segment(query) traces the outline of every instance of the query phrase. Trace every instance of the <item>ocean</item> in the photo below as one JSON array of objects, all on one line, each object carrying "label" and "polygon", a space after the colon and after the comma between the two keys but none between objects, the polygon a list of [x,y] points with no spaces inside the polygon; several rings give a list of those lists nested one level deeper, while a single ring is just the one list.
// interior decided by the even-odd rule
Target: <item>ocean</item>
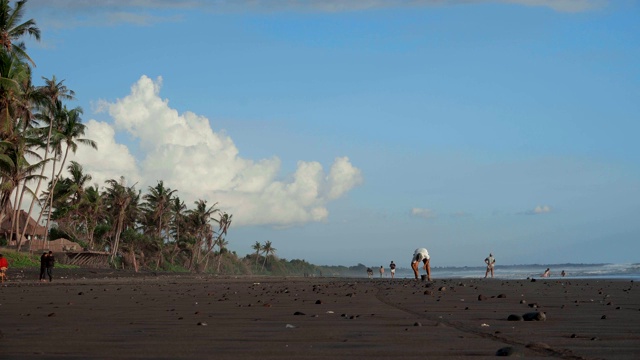
[{"label": "ocean", "polygon": [[[551,272],[550,279],[617,279],[640,280],[640,264],[637,263],[633,264],[555,264],[543,265],[539,264],[521,265],[496,265],[493,276],[497,279],[515,279],[540,278],[545,269],[549,268]],[[478,267],[431,267],[431,274],[433,279],[444,278],[458,278],[462,279],[483,278],[485,274],[486,267],[482,266]],[[414,278],[411,268],[400,268],[396,270],[396,278]],[[390,278],[389,269],[385,269],[384,278]],[[374,278],[380,278],[379,273],[374,268]],[[421,268],[420,275],[425,274],[425,270]],[[565,277],[560,276],[563,269],[565,272]]]}]

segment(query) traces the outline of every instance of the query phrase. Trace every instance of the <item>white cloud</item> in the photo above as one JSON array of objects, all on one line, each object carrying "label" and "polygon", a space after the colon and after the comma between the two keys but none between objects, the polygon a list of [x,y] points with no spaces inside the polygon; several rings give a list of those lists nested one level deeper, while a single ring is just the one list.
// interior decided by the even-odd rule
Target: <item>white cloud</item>
[{"label": "white cloud", "polygon": [[414,216],[429,219],[436,217],[436,215],[434,211],[430,209],[420,208],[412,208],[411,213]]},{"label": "white cloud", "polygon": [[548,213],[552,212],[553,209],[548,205],[539,205],[534,208],[535,209],[528,210],[524,212],[523,213],[527,215],[536,215]]},{"label": "white cloud", "polygon": [[[238,225],[264,225],[287,226],[328,219],[326,204],[344,195],[362,182],[361,172],[351,164],[347,157],[336,158],[327,175],[319,162],[299,161],[295,172],[288,182],[276,180],[280,169],[280,160],[276,157],[255,161],[238,157],[239,152],[231,138],[222,132],[217,133],[212,130],[208,119],[191,112],[180,113],[169,107],[168,100],[160,99],[161,77],[155,81],[143,75],[132,87],[129,95],[112,103],[102,102],[99,106],[113,118],[114,127],[104,122],[88,121],[86,137],[98,141],[99,151],[80,151],[76,158],[97,181],[125,176],[130,184],[139,180],[138,188],[144,191],[161,179],[168,187],[178,190],[178,195],[190,205],[198,199],[206,199],[211,204],[218,202],[221,209],[234,215],[234,223]],[[135,140],[139,153],[137,161],[126,146],[115,142],[116,130],[124,132]]]}]

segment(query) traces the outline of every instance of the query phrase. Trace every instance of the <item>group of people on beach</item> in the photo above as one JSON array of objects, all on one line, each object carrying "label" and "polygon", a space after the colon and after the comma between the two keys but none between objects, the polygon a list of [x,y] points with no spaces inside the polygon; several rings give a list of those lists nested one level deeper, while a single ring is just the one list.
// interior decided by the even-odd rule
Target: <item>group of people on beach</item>
[{"label": "group of people on beach", "polygon": [[[54,255],[52,251],[44,251],[40,258],[40,276],[39,280],[42,282],[46,281],[46,277],[48,277],[50,283],[53,279],[53,269],[55,265],[55,259]],[[8,279],[6,274],[9,267],[8,260],[0,253],[0,281],[3,282]]]},{"label": "group of people on beach", "polygon": [[[391,278],[394,278],[395,276],[396,264],[392,260],[389,266],[390,270]],[[381,265],[379,269],[379,273],[381,278],[385,277],[384,276],[385,270],[384,266]],[[369,267],[367,270],[368,277],[371,279],[373,276],[373,270]]]}]

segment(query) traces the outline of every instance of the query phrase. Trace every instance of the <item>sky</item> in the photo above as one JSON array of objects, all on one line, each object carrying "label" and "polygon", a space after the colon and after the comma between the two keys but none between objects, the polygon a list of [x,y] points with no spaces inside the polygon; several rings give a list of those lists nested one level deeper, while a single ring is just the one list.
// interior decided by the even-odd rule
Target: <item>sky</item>
[{"label": "sky", "polygon": [[388,265],[391,260],[408,267],[415,248],[426,247],[432,256],[431,266],[480,266],[491,251],[499,264],[639,263],[640,245],[640,100],[640,2],[629,0],[515,0],[493,1],[419,0],[257,0],[211,1],[137,0],[131,1],[29,0],[24,19],[33,18],[42,32],[41,42],[26,40],[28,53],[35,62],[34,84],[54,75],[77,94],[68,107],[82,106],[87,137],[98,142],[98,151],[83,147],[73,156],[101,187],[106,179],[124,179],[144,192],[161,180],[191,207],[201,198],[234,216],[227,238],[229,249],[244,257],[255,242],[271,241],[279,258],[305,260],[318,265]]}]

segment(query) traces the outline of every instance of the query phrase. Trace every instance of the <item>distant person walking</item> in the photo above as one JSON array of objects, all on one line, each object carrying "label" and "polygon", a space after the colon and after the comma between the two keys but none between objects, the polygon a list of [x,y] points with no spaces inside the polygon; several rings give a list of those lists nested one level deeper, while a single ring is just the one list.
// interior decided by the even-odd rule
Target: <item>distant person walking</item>
[{"label": "distant person walking", "polygon": [[367,269],[367,274],[369,279],[371,279],[373,275],[373,271],[370,267],[368,268]]},{"label": "distant person walking", "polygon": [[415,276],[415,280],[419,278],[419,264],[421,261],[424,265],[423,266],[427,274],[427,278],[430,282],[431,280],[430,256],[426,248],[417,248],[414,252],[412,259],[411,266]]},{"label": "distant person walking", "polygon": [[562,269],[561,276],[564,277],[566,276],[566,272],[563,270]]},{"label": "distant person walking", "polygon": [[485,276],[486,279],[488,275],[490,273],[492,279],[494,276],[494,271],[495,259],[492,254],[491,252],[488,257],[484,260],[487,265]]},{"label": "distant person walking", "polygon": [[45,250],[41,256],[40,261],[40,273],[39,280],[42,282],[47,281],[45,280],[46,276],[46,263],[48,255],[48,254]]},{"label": "distant person walking", "polygon": [[380,266],[379,271],[381,279],[384,275],[384,273],[385,271],[383,266]]},{"label": "distant person walking", "polygon": [[391,278],[394,278],[395,274],[396,265],[393,260],[392,262],[391,260],[390,266],[389,264],[390,270]]},{"label": "distant person walking", "polygon": [[53,269],[55,265],[55,259],[52,251],[49,251],[46,258],[46,262],[45,263],[47,276],[49,277],[49,282],[51,282],[53,278],[52,273]]},{"label": "distant person walking", "polygon": [[7,279],[6,272],[8,270],[9,264],[7,259],[1,254],[0,255],[0,282],[4,282]]},{"label": "distant person walking", "polygon": [[550,272],[550,268],[547,268],[543,274],[542,273],[542,277],[549,277],[551,276]]}]

